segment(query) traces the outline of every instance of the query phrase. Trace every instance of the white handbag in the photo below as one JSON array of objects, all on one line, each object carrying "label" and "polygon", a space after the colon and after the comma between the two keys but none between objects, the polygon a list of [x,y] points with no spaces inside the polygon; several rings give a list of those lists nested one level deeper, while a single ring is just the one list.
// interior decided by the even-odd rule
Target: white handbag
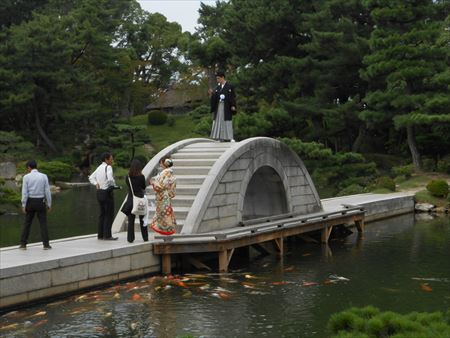
[{"label": "white handbag", "polygon": [[128,178],[132,194],[132,200],[133,204],[131,213],[137,216],[147,215],[147,206],[148,204],[147,199],[145,196],[141,198],[134,195],[134,193],[131,181],[129,177]]}]

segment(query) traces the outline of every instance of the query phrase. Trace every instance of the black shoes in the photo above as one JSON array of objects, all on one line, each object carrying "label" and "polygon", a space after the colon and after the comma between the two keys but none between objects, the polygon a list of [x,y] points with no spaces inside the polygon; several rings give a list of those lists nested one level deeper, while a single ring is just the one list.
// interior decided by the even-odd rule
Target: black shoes
[{"label": "black shoes", "polygon": [[25,250],[27,249],[26,244],[22,244],[18,247],[20,248],[18,249]]},{"label": "black shoes", "polygon": [[49,250],[53,248],[49,245],[46,245],[42,248],[45,250]]},{"label": "black shoes", "polygon": [[104,240],[118,240],[118,237],[110,237],[108,238],[104,238]]}]

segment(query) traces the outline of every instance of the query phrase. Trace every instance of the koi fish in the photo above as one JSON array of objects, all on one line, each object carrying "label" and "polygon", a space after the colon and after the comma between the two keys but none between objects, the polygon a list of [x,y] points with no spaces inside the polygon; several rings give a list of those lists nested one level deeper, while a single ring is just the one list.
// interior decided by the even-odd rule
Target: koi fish
[{"label": "koi fish", "polygon": [[205,284],[205,285],[199,287],[199,289],[204,290],[205,290],[211,287],[210,286],[209,284]]},{"label": "koi fish", "polygon": [[245,274],[244,277],[248,279],[257,279],[258,277],[253,276],[249,274]]},{"label": "koi fish", "polygon": [[120,299],[121,298],[120,293],[116,292],[113,297],[113,299]]},{"label": "koi fish", "polygon": [[324,281],[324,283],[325,285],[330,284],[336,284],[337,282],[337,280],[332,280],[328,279]]},{"label": "koi fish", "polygon": [[87,300],[87,295],[84,295],[80,296],[76,298],[75,299],[76,302],[81,302],[85,300],[86,298]]},{"label": "koi fish", "polygon": [[231,298],[231,294],[226,292],[219,292],[218,294],[221,299],[226,300],[230,300]]},{"label": "koi fish", "polygon": [[40,311],[28,317],[30,318],[34,317],[43,316],[47,314],[47,312],[45,311]]},{"label": "koi fish", "polygon": [[18,327],[18,323],[14,323],[14,324],[7,325],[2,327],[0,327],[0,331],[3,331],[15,329]]},{"label": "koi fish", "polygon": [[329,278],[334,280],[341,281],[350,281],[350,279],[340,276],[334,275],[330,275]]},{"label": "koi fish", "polygon": [[434,290],[427,284],[429,283],[421,283],[420,286],[421,290],[427,292],[431,292]]},{"label": "koi fish", "polygon": [[273,282],[270,284],[275,285],[285,285],[290,283],[286,281],[280,281],[278,282]]},{"label": "koi fish", "polygon": [[46,319],[42,320],[38,322],[31,326],[34,328],[38,327],[48,322],[48,321],[49,320]]},{"label": "koi fish", "polygon": [[182,295],[182,297],[187,298],[191,297],[192,296],[192,292],[188,290],[189,291],[184,292]]},{"label": "koi fish", "polygon": [[295,267],[293,266],[291,266],[284,269],[285,272],[290,272],[295,270]]},{"label": "koi fish", "polygon": [[137,300],[141,300],[142,298],[140,294],[135,293],[135,294],[132,295],[132,300],[137,301]]},{"label": "koi fish", "polygon": [[241,286],[242,285],[247,288],[255,288],[256,286],[256,284],[248,282],[241,282]]},{"label": "koi fish", "polygon": [[188,283],[183,283],[187,286],[203,286],[208,284],[205,282],[186,282]]},{"label": "koi fish", "polygon": [[311,253],[306,253],[301,255],[304,257],[309,256],[313,254]]},{"label": "koi fish", "polygon": [[315,282],[305,282],[307,281],[303,282],[302,286],[307,287],[317,285],[317,283]]}]

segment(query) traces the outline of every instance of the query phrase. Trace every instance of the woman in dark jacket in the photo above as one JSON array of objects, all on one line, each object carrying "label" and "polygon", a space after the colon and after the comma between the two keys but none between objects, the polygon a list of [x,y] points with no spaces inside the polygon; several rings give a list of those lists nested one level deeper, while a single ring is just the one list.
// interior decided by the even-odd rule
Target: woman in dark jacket
[{"label": "woman in dark jacket", "polygon": [[[131,163],[128,175],[125,179],[125,181],[128,187],[128,194],[127,199],[122,208],[121,211],[128,216],[127,238],[128,242],[132,243],[134,241],[135,237],[134,231],[135,215],[131,213],[133,206],[133,200],[132,196],[133,194],[130,187],[130,179],[134,193],[134,195],[138,197],[144,197],[146,185],[145,177],[142,173],[142,165],[140,161],[134,158]],[[139,220],[142,237],[144,241],[148,241],[148,230],[147,226],[144,226],[144,216],[139,216]]]}]

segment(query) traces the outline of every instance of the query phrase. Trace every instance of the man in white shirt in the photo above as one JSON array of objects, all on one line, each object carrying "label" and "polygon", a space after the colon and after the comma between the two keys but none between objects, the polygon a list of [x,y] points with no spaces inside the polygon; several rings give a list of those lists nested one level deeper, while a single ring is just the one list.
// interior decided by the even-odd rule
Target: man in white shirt
[{"label": "man in white shirt", "polygon": [[22,210],[26,215],[21,234],[21,242],[19,249],[26,250],[30,229],[35,215],[36,213],[40,224],[41,237],[45,251],[52,248],[49,243],[49,238],[47,224],[47,208],[50,212],[52,202],[48,179],[47,175],[40,173],[37,169],[37,163],[35,160],[31,160],[26,163],[28,173],[23,177],[22,190]]},{"label": "man in white shirt", "polygon": [[98,227],[98,240],[117,240],[117,237],[112,237],[111,231],[114,214],[114,201],[113,190],[116,185],[114,179],[112,165],[113,161],[113,157],[111,153],[105,153],[101,155],[102,163],[97,168],[89,177],[89,181],[96,186],[97,192],[97,199],[100,207],[100,211]]}]

